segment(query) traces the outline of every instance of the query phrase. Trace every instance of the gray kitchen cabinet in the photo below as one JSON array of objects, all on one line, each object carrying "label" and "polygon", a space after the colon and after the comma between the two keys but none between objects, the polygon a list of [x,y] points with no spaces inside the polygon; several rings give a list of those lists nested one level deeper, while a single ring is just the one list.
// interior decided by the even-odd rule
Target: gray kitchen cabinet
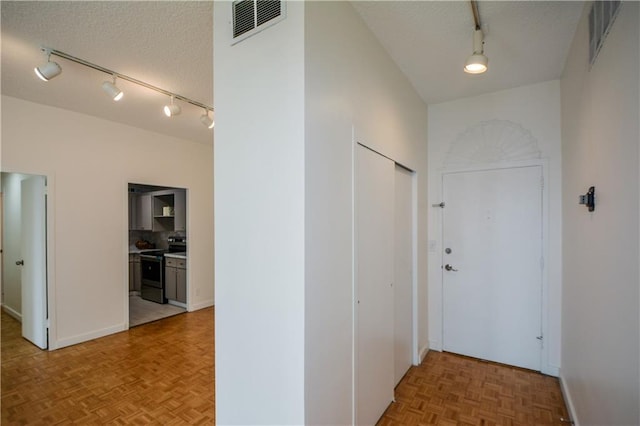
[{"label": "gray kitchen cabinet", "polygon": [[165,297],[170,300],[177,300],[177,294],[176,287],[177,279],[176,268],[174,265],[174,259],[167,258],[165,266]]},{"label": "gray kitchen cabinet", "polygon": [[153,199],[153,216],[153,232],[186,231],[186,191],[183,189],[176,189],[174,190],[165,190],[152,193]]},{"label": "gray kitchen cabinet", "polygon": [[184,303],[186,303],[186,259],[171,258],[167,257],[165,263],[165,297],[168,299]]},{"label": "gray kitchen cabinet", "polygon": [[132,230],[152,230],[152,199],[150,194],[129,194],[129,200],[130,206],[129,210],[130,214],[129,229]]},{"label": "gray kitchen cabinet", "polygon": [[186,231],[186,190],[182,189],[177,189],[174,194],[174,231]]},{"label": "gray kitchen cabinet", "polygon": [[177,268],[176,271],[177,282],[176,283],[176,291],[177,301],[184,303],[186,303],[187,299],[186,284],[186,268]]},{"label": "gray kitchen cabinet", "polygon": [[133,291],[134,289],[134,284],[135,280],[134,273],[134,266],[133,255],[129,254],[129,273],[128,277],[129,285],[129,291]]},{"label": "gray kitchen cabinet", "polygon": [[140,291],[141,285],[140,262],[140,258],[138,254],[134,254],[130,253],[129,256],[129,291]]},{"label": "gray kitchen cabinet", "polygon": [[137,253],[134,256],[134,271],[133,269],[134,275],[134,291],[140,292],[141,290],[141,274],[140,261],[140,257]]},{"label": "gray kitchen cabinet", "polygon": [[128,214],[129,230],[135,230],[136,228],[136,212],[137,208],[136,203],[136,194],[132,193],[128,193]]},{"label": "gray kitchen cabinet", "polygon": [[173,191],[158,191],[153,193],[152,192],[153,230],[155,232],[160,232],[173,231],[174,225],[174,195]]}]

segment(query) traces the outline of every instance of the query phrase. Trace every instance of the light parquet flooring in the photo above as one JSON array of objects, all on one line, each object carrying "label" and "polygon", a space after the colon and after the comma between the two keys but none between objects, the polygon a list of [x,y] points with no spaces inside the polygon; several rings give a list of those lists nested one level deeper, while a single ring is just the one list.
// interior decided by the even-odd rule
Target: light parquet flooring
[{"label": "light parquet flooring", "polygon": [[[1,354],[1,425],[108,424],[215,425],[214,354],[214,311],[210,308],[165,319],[133,328],[128,331],[55,351],[42,351],[21,338],[20,324],[3,312],[1,318],[2,343]],[[567,414],[557,379],[526,370],[447,353],[429,352],[421,366],[411,368],[396,389],[396,402],[391,405],[379,422],[378,426],[455,425],[567,425],[559,420]]]},{"label": "light parquet flooring", "polygon": [[557,379],[532,371],[448,353],[429,352],[421,365],[410,369],[395,390],[396,402],[391,404],[377,426],[452,425],[568,425],[560,421],[561,417],[566,419],[568,415]]},{"label": "light parquet flooring", "polygon": [[214,363],[214,316],[213,307],[142,325],[124,332],[54,351],[41,351],[21,337],[20,324],[3,312],[1,319],[2,344],[1,353],[1,425],[110,424],[149,424],[176,425],[215,424]]}]

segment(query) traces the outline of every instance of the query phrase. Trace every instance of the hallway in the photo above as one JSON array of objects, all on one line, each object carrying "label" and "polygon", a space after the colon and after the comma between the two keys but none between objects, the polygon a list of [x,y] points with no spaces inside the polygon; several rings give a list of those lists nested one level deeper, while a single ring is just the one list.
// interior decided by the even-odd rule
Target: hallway
[{"label": "hallway", "polygon": [[568,425],[560,421],[561,416],[566,419],[568,415],[559,385],[559,379],[532,371],[444,352],[436,352],[430,351],[420,366],[413,367],[409,370],[396,389],[396,402],[389,406],[378,426],[423,425],[427,424],[444,425]]},{"label": "hallway", "polygon": [[[80,423],[109,423],[215,424],[213,308],[172,317],[137,327],[131,330],[52,352],[41,351],[21,337],[19,322],[2,312],[2,424],[54,424],[72,421]],[[557,379],[534,372],[447,353],[430,352],[420,366],[412,367],[396,389],[396,401],[387,411],[378,424],[384,426],[429,424],[446,425],[562,425],[560,417],[568,417]]]}]

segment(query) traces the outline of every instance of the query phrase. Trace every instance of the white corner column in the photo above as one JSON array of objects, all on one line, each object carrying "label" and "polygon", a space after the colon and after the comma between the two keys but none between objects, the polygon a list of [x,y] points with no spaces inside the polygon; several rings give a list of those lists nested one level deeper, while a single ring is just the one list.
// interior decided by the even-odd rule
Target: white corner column
[{"label": "white corner column", "polygon": [[305,175],[304,136],[304,2],[286,3],[286,19],[232,46],[232,2],[214,2],[214,70],[215,112],[214,154],[216,325],[216,419],[218,424],[304,424],[304,287],[305,283],[304,268],[304,183]]}]

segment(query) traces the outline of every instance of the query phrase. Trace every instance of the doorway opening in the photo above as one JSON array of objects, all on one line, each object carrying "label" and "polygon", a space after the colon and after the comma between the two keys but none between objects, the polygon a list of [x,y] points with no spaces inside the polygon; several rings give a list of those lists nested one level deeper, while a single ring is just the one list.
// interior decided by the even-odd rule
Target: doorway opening
[{"label": "doorway opening", "polygon": [[167,187],[133,183],[128,183],[128,260],[129,328],[186,312],[188,305],[187,255],[188,251],[187,236],[187,190],[183,188]]},{"label": "doorway opening", "polygon": [[45,176],[3,172],[0,177],[2,192],[2,258],[1,302],[2,309],[8,316],[21,323],[21,336],[42,350],[49,346],[48,324],[47,265],[47,199],[46,190],[47,180]]}]

